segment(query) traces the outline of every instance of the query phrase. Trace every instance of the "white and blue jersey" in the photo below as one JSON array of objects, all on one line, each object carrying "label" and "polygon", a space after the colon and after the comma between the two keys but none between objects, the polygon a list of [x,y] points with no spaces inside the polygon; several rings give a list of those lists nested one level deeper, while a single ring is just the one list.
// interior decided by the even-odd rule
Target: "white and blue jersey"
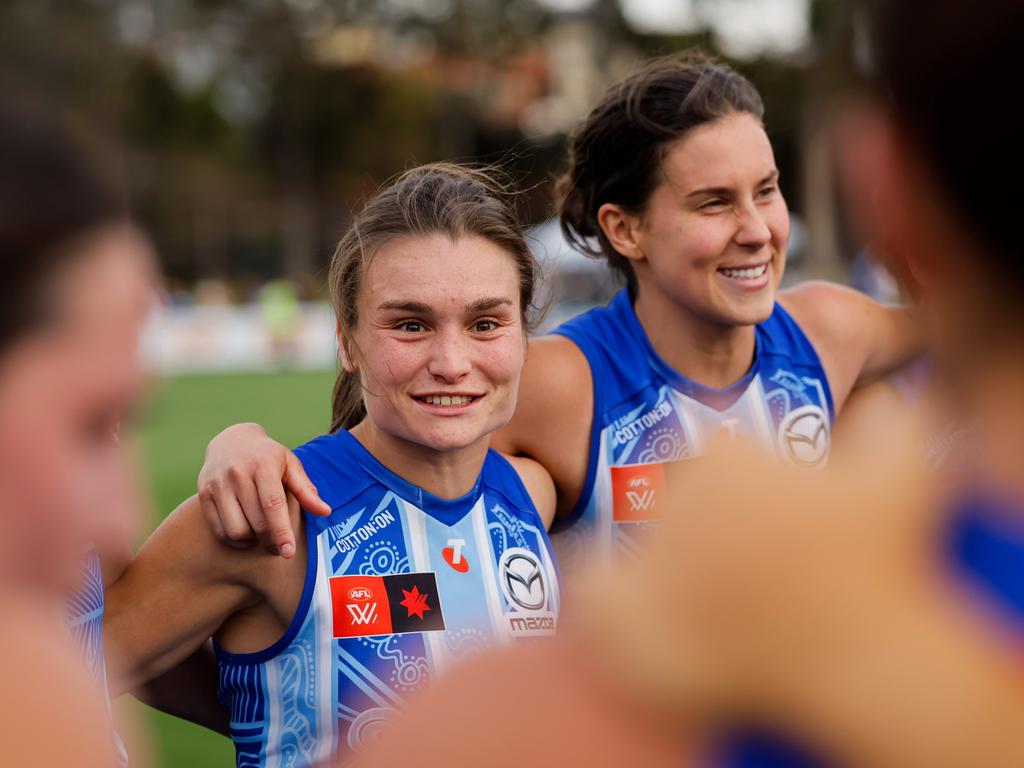
[{"label": "white and blue jersey", "polygon": [[594,407],[588,470],[582,495],[567,520],[558,521],[554,542],[567,571],[580,558],[632,548],[635,533],[667,513],[658,505],[665,486],[665,464],[699,455],[714,436],[723,433],[767,447],[789,463],[812,469],[827,463],[834,408],[828,381],[819,359],[809,340],[782,306],[777,303],[771,316],[756,328],[754,364],[740,380],[725,389],[713,389],[690,380],[670,367],[654,350],[635,313],[628,292],[623,289],[606,307],[594,309],[565,323],[554,331],[575,343],[587,358],[593,379]]},{"label": "white and blue jersey", "polygon": [[[109,707],[109,698],[103,642],[103,626],[105,606],[104,585],[99,556],[94,549],[83,557],[80,586],[67,601],[65,608],[66,620],[73,640],[78,649],[89,675],[96,681]],[[112,731],[119,765],[127,766],[127,756],[120,738]]]},{"label": "white and blue jersey", "polygon": [[238,766],[309,766],[357,748],[388,724],[408,693],[423,686],[452,663],[485,647],[554,633],[560,604],[556,565],[545,528],[517,473],[499,453],[489,451],[476,485],[464,498],[442,500],[396,476],[378,461],[345,430],[317,438],[295,450],[309,476],[333,511],[326,519],[303,513],[308,548],[305,584],[296,614],[281,639],[261,653],[234,655],[215,645],[220,663],[220,694],[230,713]]},{"label": "white and blue jersey", "polygon": [[103,625],[105,604],[103,579],[98,554],[92,549],[83,559],[81,570],[81,582],[77,590],[69,598],[65,607],[67,624],[88,672],[106,694],[107,687],[103,643]]}]

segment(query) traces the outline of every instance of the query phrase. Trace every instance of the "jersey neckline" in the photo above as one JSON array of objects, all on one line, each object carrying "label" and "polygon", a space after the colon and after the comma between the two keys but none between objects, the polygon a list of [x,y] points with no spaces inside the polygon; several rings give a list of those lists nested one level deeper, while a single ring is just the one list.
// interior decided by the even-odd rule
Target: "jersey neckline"
[{"label": "jersey neckline", "polygon": [[761,358],[761,341],[760,324],[755,326],[755,348],[751,366],[741,378],[724,388],[719,389],[702,384],[687,377],[675,369],[664,360],[654,348],[636,313],[630,296],[627,290],[623,289],[613,299],[613,306],[623,319],[627,331],[642,347],[653,370],[674,389],[691,398],[718,411],[725,411],[741,397],[759,371]]},{"label": "jersey neckline", "polygon": [[447,526],[454,526],[469,513],[481,495],[484,469],[491,452],[490,448],[473,487],[468,493],[454,499],[443,499],[406,480],[386,467],[356,438],[347,430],[341,429],[336,434],[347,446],[361,466],[373,477],[401,498],[414,504],[425,513]]}]

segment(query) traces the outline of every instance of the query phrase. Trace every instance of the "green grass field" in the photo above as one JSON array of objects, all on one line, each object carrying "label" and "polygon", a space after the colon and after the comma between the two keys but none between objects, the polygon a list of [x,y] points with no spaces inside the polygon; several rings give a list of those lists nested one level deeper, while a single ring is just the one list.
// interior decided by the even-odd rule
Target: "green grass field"
[{"label": "green grass field", "polygon": [[[297,445],[327,430],[330,414],[330,396],[333,372],[193,376],[164,380],[154,393],[141,421],[141,434],[151,487],[154,519],[150,521],[150,530],[182,500],[196,491],[196,479],[208,440],[226,426],[241,421],[260,421],[275,438],[288,445]],[[227,739],[185,722],[147,709],[144,718],[150,721],[154,766],[199,768],[233,765],[233,749]]]}]

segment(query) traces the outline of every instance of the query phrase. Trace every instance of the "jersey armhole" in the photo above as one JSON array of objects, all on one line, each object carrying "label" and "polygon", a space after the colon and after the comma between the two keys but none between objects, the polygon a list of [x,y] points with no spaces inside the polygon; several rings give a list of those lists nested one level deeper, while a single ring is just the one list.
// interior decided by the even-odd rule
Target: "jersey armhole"
[{"label": "jersey armhole", "polygon": [[[498,451],[491,449],[491,453],[499,459],[507,470],[513,477],[515,485],[522,494],[526,503],[535,516],[538,530],[547,550],[548,555],[554,568],[556,578],[561,584],[561,575],[559,563],[548,531],[545,527],[537,509],[519,473],[509,460]],[[510,501],[506,494],[496,487],[494,492]]]},{"label": "jersey armhole", "polygon": [[821,357],[811,339],[784,306],[777,300],[774,312],[779,313],[788,330],[796,337],[810,355],[813,355],[814,362],[820,372],[824,387],[824,392],[831,425],[835,424],[836,414],[831,384],[828,378],[828,374],[824,367]]},{"label": "jersey armhole", "polygon": [[590,369],[593,400],[593,407],[588,462],[584,484],[579,497],[568,515],[561,519],[556,515],[552,523],[551,532],[556,533],[568,527],[581,517],[587,506],[594,489],[599,453],[600,436],[603,430],[603,425],[600,418],[605,393],[602,387],[600,378],[595,371],[594,359],[596,352],[591,346],[588,340],[565,328],[552,331],[576,345],[583,355]]},{"label": "jersey armhole", "polygon": [[311,524],[312,514],[303,509],[302,513],[307,545],[307,560],[302,593],[294,614],[289,624],[280,638],[264,650],[248,653],[232,653],[224,649],[217,640],[216,635],[212,638],[214,651],[218,661],[236,665],[256,665],[264,663],[274,658],[290,645],[307,619],[316,585],[319,556],[315,526]]}]

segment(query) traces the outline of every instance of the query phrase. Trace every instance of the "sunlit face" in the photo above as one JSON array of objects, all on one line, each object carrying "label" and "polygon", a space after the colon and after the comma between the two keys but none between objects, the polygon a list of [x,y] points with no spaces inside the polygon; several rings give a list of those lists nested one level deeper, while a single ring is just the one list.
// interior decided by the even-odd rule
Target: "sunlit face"
[{"label": "sunlit face", "polygon": [[353,336],[356,348],[349,356],[349,365],[357,367],[364,384],[367,415],[377,428],[393,436],[440,452],[473,446],[509,421],[515,408],[518,383],[526,349],[517,270],[511,255],[490,241],[473,235],[453,241],[442,235],[402,237],[380,247],[365,274],[358,301],[358,321]]},{"label": "sunlit face", "polygon": [[148,247],[135,230],[119,226],[99,232],[76,246],[82,250],[56,279],[51,296],[58,315],[53,324],[16,341],[0,362],[0,550],[4,555],[0,569],[23,584],[63,591],[77,584],[82,553],[124,526],[123,515],[135,508],[131,478],[116,437],[117,422],[140,394],[142,379],[138,351],[139,328],[153,291]]},{"label": "sunlit face", "polygon": [[789,233],[789,215],[781,192],[772,148],[760,120],[747,113],[735,113],[694,129],[669,148],[662,163],[663,181],[656,187],[643,214],[637,242],[643,257],[633,260],[641,295],[646,291],[658,292],[706,321],[728,325],[748,325],[764,321],[772,312],[776,292],[783,273]]}]

